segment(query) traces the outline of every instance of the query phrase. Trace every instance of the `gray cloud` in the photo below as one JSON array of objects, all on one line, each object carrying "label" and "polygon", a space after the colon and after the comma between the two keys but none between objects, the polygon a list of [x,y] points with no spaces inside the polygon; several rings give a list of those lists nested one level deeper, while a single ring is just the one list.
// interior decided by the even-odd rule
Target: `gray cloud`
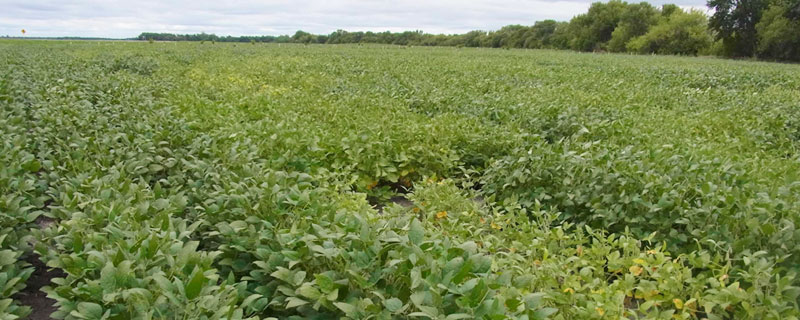
[{"label": "gray cloud", "polygon": [[[193,33],[205,32],[221,35],[269,35],[292,34],[298,29],[314,33],[329,33],[337,29],[360,31],[386,31],[421,30],[432,33],[461,33],[472,30],[493,30],[509,24],[529,25],[538,20],[549,19],[566,20],[585,11],[593,0],[476,0],[468,1],[446,0],[326,0],[268,1],[246,0],[218,1],[199,0],[155,1],[79,0],[75,1],[37,0],[22,3],[18,0],[0,0],[0,35],[19,35],[22,28],[26,29],[28,36],[54,36],[133,37],[144,31],[157,32]],[[687,7],[704,8],[705,0],[688,0],[666,1],[659,0],[651,3],[658,5],[668,2]]]}]

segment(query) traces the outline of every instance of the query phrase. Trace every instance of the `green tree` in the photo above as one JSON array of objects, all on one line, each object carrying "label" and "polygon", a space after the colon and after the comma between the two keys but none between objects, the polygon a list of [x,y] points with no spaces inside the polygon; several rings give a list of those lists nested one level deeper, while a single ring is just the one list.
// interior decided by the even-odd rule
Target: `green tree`
[{"label": "green tree", "polygon": [[663,17],[667,17],[671,15],[676,12],[681,11],[680,7],[674,4],[663,4],[661,8],[661,14]]},{"label": "green tree", "polygon": [[487,33],[483,31],[479,31],[471,31],[461,36],[463,38],[462,42],[464,46],[469,47],[477,47],[481,46],[487,36]]},{"label": "green tree", "polygon": [[608,44],[608,50],[615,52],[622,52],[626,50],[626,45],[630,39],[643,35],[654,25],[658,23],[659,17],[659,11],[647,2],[640,2],[642,3],[628,5],[623,13],[619,23],[612,33],[611,38]]},{"label": "green tree", "polygon": [[525,38],[523,43],[523,47],[528,48],[548,48],[552,46],[551,41],[559,25],[558,21],[552,20],[545,20],[543,21],[537,21],[533,26],[529,28],[525,35]]},{"label": "green tree", "polygon": [[800,19],[800,15],[796,14],[793,10],[798,10],[800,6],[797,5],[800,1],[795,1],[795,5],[787,1],[773,4],[764,14],[760,22],[755,26],[758,33],[758,56],[762,58],[771,59],[800,61]]},{"label": "green tree", "polygon": [[629,51],[641,53],[675,54],[686,55],[696,55],[710,46],[712,42],[712,38],[707,29],[707,16],[701,12],[695,11],[685,12],[679,9],[666,18],[662,19],[660,23],[652,28],[645,35],[635,38],[628,43],[627,48]]},{"label": "green tree", "polygon": [[292,42],[301,43],[316,43],[317,41],[317,36],[303,31],[299,30],[291,37],[292,41]]},{"label": "green tree", "polygon": [[763,13],[767,6],[767,0],[709,0],[707,5],[716,11],[709,20],[709,27],[716,32],[717,38],[722,40],[725,55],[737,57],[750,57],[756,55],[758,38],[757,33],[756,26],[760,20]]},{"label": "green tree", "polygon": [[619,23],[627,7],[627,3],[617,0],[612,0],[606,3],[598,2],[592,3],[587,13],[579,15],[574,18],[570,21],[570,48],[574,50],[583,51],[594,51],[606,49],[606,44],[611,38],[613,32]]},{"label": "green tree", "polygon": [[569,22],[558,22],[552,35],[549,37],[548,42],[547,48],[560,49],[570,49],[571,35],[571,30]]},{"label": "green tree", "polygon": [[756,26],[758,37],[758,56],[762,58],[784,60],[800,61],[800,1],[795,1],[792,3],[788,1],[774,3],[766,10],[761,20]]},{"label": "green tree", "polygon": [[530,29],[530,27],[519,25],[509,25],[503,27],[496,32],[492,33],[492,35],[496,42],[496,47],[511,48],[523,48],[525,41],[525,35]]}]

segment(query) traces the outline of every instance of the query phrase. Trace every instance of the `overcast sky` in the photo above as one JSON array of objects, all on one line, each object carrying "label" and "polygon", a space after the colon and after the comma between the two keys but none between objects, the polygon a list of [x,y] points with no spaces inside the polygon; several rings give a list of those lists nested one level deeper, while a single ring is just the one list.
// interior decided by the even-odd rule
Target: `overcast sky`
[{"label": "overcast sky", "polygon": [[[567,20],[576,15],[585,12],[593,0],[342,0],[304,0],[286,1],[264,0],[179,0],[175,1],[133,0],[122,1],[110,0],[0,0],[0,35],[18,36],[24,27],[27,36],[75,36],[124,38],[136,36],[142,32],[198,33],[203,32],[221,35],[271,35],[292,34],[299,29],[314,33],[329,33],[337,29],[353,31],[391,31],[422,30],[429,33],[461,33],[473,30],[494,30],[509,24],[531,25],[534,21],[546,19]],[[675,3],[683,7],[695,7],[705,9],[705,0],[655,0],[652,4]]]}]

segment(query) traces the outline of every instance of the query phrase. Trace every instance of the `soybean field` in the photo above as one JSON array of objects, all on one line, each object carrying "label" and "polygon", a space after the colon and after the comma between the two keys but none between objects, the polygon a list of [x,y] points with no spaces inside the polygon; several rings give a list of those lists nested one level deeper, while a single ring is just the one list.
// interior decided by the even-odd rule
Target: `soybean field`
[{"label": "soybean field", "polygon": [[799,319],[800,308],[800,65],[688,57],[577,53],[567,51],[371,45],[333,45],[4,40],[0,42],[0,319],[719,319]]}]

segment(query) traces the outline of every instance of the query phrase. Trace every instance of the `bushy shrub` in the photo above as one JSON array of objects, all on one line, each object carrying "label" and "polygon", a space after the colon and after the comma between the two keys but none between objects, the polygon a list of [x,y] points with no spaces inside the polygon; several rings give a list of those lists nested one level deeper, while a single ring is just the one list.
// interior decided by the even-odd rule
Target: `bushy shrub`
[{"label": "bushy shrub", "polygon": [[686,12],[678,11],[665,18],[658,24],[652,27],[650,31],[643,35],[632,39],[626,46],[629,51],[641,53],[673,54],[688,55],[696,55],[711,45],[711,37],[706,28],[707,22],[707,17],[702,13],[698,11],[694,11]]}]

